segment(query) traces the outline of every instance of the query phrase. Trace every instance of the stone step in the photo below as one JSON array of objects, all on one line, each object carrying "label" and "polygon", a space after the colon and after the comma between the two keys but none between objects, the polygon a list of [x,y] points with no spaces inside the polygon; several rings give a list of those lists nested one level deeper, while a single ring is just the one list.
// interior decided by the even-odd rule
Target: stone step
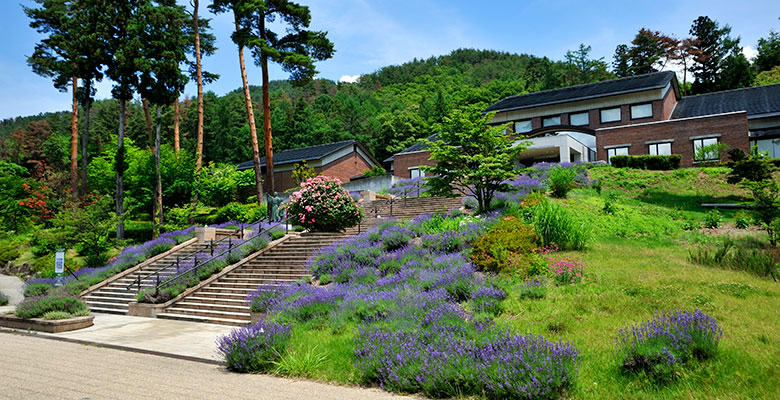
[{"label": "stone step", "polygon": [[204,289],[192,294],[192,296],[199,298],[205,298],[217,300],[234,300],[244,302],[247,296],[252,290],[248,290],[244,292],[238,293],[229,293],[221,291],[209,292]]},{"label": "stone step", "polygon": [[181,308],[174,304],[174,305],[165,310],[166,314],[170,313],[174,314],[187,315],[199,317],[204,317],[234,320],[249,322],[251,318],[248,306],[245,312],[217,311],[197,309]]},{"label": "stone step", "polygon": [[242,277],[238,277],[234,278],[226,277],[219,280],[220,283],[232,284],[251,285],[258,286],[263,284],[268,281],[296,281],[311,276],[308,274],[265,274],[250,278]]},{"label": "stone step", "polygon": [[208,312],[227,312],[241,314],[245,313],[248,315],[250,311],[250,307],[245,304],[223,304],[201,303],[190,298],[172,305],[168,310],[172,311],[177,310],[187,310],[191,312],[195,312],[199,310],[204,310]]},{"label": "stone step", "polygon": [[244,289],[253,290],[257,288],[257,286],[274,282],[286,282],[295,283],[300,279],[282,278],[276,279],[267,279],[254,281],[251,283],[223,282],[220,280],[213,283],[208,286],[215,289],[226,290]]},{"label": "stone step", "polygon": [[127,315],[128,313],[129,312],[117,309],[109,308],[105,308],[94,306],[89,306],[91,312],[96,313],[112,314],[121,315]]},{"label": "stone step", "polygon": [[247,306],[246,297],[237,298],[240,296],[236,296],[236,298],[220,298],[200,296],[197,293],[190,296],[183,300],[183,302],[189,302],[201,304],[213,304],[217,305],[240,306]]},{"label": "stone step", "polygon": [[158,318],[197,322],[236,326],[244,326],[250,323],[250,319],[245,320],[238,320],[222,318],[197,316],[184,314],[178,314],[171,312],[156,314]]},{"label": "stone step", "polygon": [[136,296],[129,297],[121,296],[105,296],[97,294],[89,294],[84,299],[85,302],[94,302],[111,303],[115,303],[126,304],[130,301],[135,300]]},{"label": "stone step", "polygon": [[128,309],[128,304],[114,303],[101,302],[93,301],[84,301],[90,309],[97,308],[107,310],[115,310],[118,312],[122,312],[127,313]]}]

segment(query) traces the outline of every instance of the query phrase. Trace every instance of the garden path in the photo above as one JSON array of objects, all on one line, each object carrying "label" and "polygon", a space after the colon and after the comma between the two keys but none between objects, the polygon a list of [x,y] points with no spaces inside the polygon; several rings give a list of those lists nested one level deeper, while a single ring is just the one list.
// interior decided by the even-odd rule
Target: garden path
[{"label": "garden path", "polygon": [[24,282],[17,277],[13,276],[4,275],[0,274],[0,293],[7,295],[9,298],[9,306],[13,306],[17,304],[23,300],[23,290]]},{"label": "garden path", "polygon": [[139,398],[170,399],[186,398],[191,399],[310,399],[315,397],[319,400],[338,399],[394,399],[402,398],[379,390],[334,386],[315,382],[289,379],[257,374],[231,374],[222,366],[145,354],[141,354],[16,334],[0,333],[0,351],[4,362],[0,376],[1,398],[45,399],[106,398],[129,399]]}]

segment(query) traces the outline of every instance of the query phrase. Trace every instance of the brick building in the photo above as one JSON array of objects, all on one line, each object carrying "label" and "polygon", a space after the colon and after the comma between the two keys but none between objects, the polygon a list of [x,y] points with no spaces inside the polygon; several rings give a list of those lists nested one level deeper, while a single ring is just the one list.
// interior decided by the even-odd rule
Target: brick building
[{"label": "brick building", "polygon": [[[692,96],[682,97],[675,74],[669,70],[654,73],[507,97],[486,108],[485,112],[495,112],[492,122],[496,124],[508,124],[510,132],[523,136],[518,141],[530,142],[530,148],[520,155],[519,164],[528,165],[538,162],[583,161],[608,160],[612,155],[681,154],[683,166],[692,166],[703,161],[710,161],[718,154],[697,152],[705,159],[696,158],[697,149],[716,143],[725,144],[730,149],[741,149],[747,152],[753,144],[774,157],[780,157],[780,85],[771,85]],[[419,143],[384,161],[391,163],[394,174],[401,177],[413,177],[419,173],[419,165],[433,165],[424,147]]]},{"label": "brick building", "polygon": [[[292,179],[292,174],[295,164],[306,161],[308,166],[313,168],[318,174],[339,179],[343,182],[347,182],[380,164],[368,151],[362,144],[355,140],[347,140],[338,142],[301,148],[282,151],[274,154],[274,170],[275,188],[271,189],[264,182],[264,190],[268,192],[276,191],[281,192],[296,186]],[[254,169],[254,162],[250,160],[237,165],[238,170]],[[266,174],[266,158],[262,157],[260,161],[262,173]]]}]

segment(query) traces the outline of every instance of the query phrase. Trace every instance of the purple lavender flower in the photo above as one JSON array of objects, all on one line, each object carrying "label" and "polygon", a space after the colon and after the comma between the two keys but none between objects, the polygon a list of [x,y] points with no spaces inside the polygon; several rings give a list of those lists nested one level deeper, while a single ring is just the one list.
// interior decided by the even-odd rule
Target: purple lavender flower
[{"label": "purple lavender flower", "polygon": [[218,351],[224,358],[228,369],[238,372],[265,372],[269,370],[285,351],[290,339],[291,331],[289,326],[261,320],[256,324],[236,329],[227,335],[219,337],[217,341]]}]

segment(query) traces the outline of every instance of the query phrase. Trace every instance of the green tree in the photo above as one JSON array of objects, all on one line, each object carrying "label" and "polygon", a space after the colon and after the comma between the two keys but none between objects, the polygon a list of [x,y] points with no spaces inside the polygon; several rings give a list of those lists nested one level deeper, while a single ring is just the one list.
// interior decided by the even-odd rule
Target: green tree
[{"label": "green tree", "polygon": [[734,88],[744,84],[742,74],[747,73],[750,77],[750,71],[744,71],[749,64],[742,54],[741,56],[740,38],[731,38],[731,27],[727,25],[721,26],[715,21],[706,16],[700,16],[693,23],[690,33],[696,41],[692,48],[694,55],[691,69],[695,79],[691,90],[696,93],[706,93]]},{"label": "green tree", "polygon": [[514,165],[518,155],[527,148],[526,142],[516,143],[514,138],[506,134],[508,124],[497,126],[488,125],[495,113],[483,114],[484,104],[477,104],[453,110],[446,116],[441,124],[437,124],[433,129],[439,133],[437,140],[423,140],[430,148],[431,159],[438,160],[434,167],[422,167],[429,177],[427,181],[432,194],[453,197],[456,192],[474,197],[478,204],[477,212],[484,212],[488,210],[495,193],[502,190],[508,190],[507,185],[503,182],[517,175]]},{"label": "green tree", "polygon": [[658,31],[653,31],[645,28],[641,28],[632,41],[632,45],[628,50],[628,56],[630,60],[630,68],[633,75],[645,74],[655,72],[663,69],[668,59],[667,56],[670,42],[669,38]]},{"label": "green tree", "polygon": [[[270,190],[274,190],[273,161],[268,65],[269,60],[281,64],[283,70],[290,73],[294,81],[309,81],[317,72],[313,63],[331,58],[334,52],[333,44],[328,40],[326,32],[308,30],[311,20],[309,8],[288,0],[255,0],[255,7],[251,15],[251,22],[241,26],[253,25],[251,36],[247,42],[262,72],[263,113],[267,180]],[[281,22],[285,31],[284,35],[277,34],[267,24],[275,21]]]},{"label": "green tree", "polygon": [[107,253],[111,246],[110,234],[116,223],[115,217],[110,214],[111,202],[109,196],[87,199],[82,204],[73,202],[65,206],[63,210],[53,219],[54,231],[61,240],[63,245],[74,248],[82,255],[86,257],[86,263],[88,267],[103,267],[108,258]]},{"label": "green tree", "polygon": [[755,78],[753,85],[755,86],[775,84],[780,83],[780,64],[772,69],[758,73]]},{"label": "green tree", "polygon": [[574,51],[568,50],[565,56],[566,63],[568,64],[570,73],[567,80],[569,84],[581,84],[594,82],[605,79],[611,75],[607,71],[607,66],[603,58],[593,59],[590,58],[591,46],[580,44],[577,50]]},{"label": "green tree", "polygon": [[613,57],[612,69],[613,73],[617,75],[617,77],[624,77],[632,75],[630,64],[630,60],[629,47],[625,44],[619,44],[616,48]]},{"label": "green tree", "polygon": [[759,39],[757,45],[758,54],[754,60],[754,66],[756,70],[760,72],[764,71],[768,71],[780,66],[780,33],[776,32],[773,30],[769,32],[768,37]]},{"label": "green tree", "polygon": [[160,163],[161,130],[162,126],[162,107],[177,101],[178,95],[183,89],[188,80],[181,70],[181,66],[186,60],[186,50],[190,41],[186,31],[190,19],[182,6],[176,5],[175,0],[157,0],[144,5],[139,12],[139,23],[145,26],[141,33],[141,43],[143,43],[142,56],[139,60],[138,65],[140,71],[139,92],[156,107],[156,122],[153,152],[154,152],[156,177],[153,213],[153,236],[157,238],[159,226],[163,223],[162,200],[162,183]]}]

